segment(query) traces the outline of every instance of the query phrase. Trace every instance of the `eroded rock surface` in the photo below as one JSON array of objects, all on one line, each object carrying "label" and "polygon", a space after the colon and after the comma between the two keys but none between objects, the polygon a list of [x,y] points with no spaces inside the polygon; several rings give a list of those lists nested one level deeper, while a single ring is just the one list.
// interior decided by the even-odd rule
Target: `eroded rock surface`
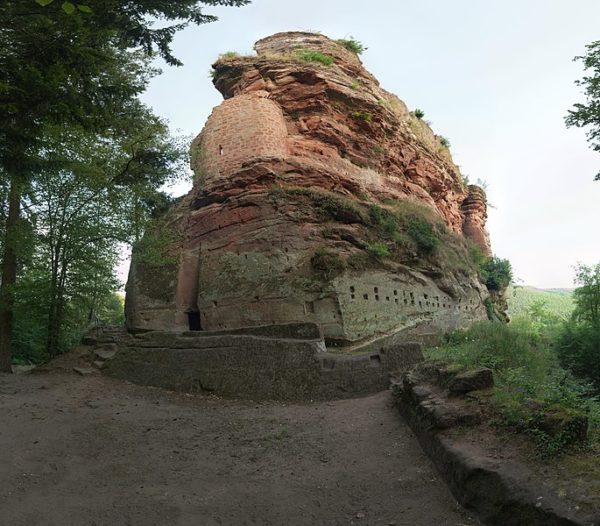
[{"label": "eroded rock surface", "polygon": [[[192,146],[192,165],[195,175],[193,190],[172,209],[154,231],[164,259],[148,258],[140,251],[135,255],[128,284],[127,311],[129,328],[170,330],[203,329],[215,330],[295,322],[317,322],[328,341],[343,345],[404,332],[412,338],[442,333],[487,317],[484,302],[489,294],[478,277],[467,238],[487,254],[491,253],[485,226],[485,193],[476,187],[466,186],[443,141],[397,97],[381,88],[354,53],[324,36],[308,33],[283,33],[258,41],[255,57],[223,56],[214,65],[214,83],[226,100],[215,109]],[[314,59],[315,52],[334,60],[329,66]]]}]

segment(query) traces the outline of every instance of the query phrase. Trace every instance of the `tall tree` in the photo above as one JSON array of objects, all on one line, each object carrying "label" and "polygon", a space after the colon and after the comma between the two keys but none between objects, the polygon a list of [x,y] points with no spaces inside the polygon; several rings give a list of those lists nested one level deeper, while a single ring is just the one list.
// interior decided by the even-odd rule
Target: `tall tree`
[{"label": "tall tree", "polygon": [[[579,103],[575,104],[573,109],[569,111],[565,120],[568,127],[575,126],[577,127],[588,128],[587,135],[588,142],[594,151],[600,152],[600,40],[592,43],[586,46],[587,51],[585,55],[575,57],[575,60],[582,62],[586,73],[582,79],[576,81],[577,85],[583,88],[585,99],[585,103]],[[600,172],[595,176],[595,180],[600,181]]]},{"label": "tall tree", "polygon": [[[76,13],[64,6],[71,2],[18,0],[4,0],[0,6],[0,173],[8,185],[0,291],[0,371],[11,372],[11,338],[13,322],[14,290],[17,283],[18,260],[20,248],[19,225],[23,195],[31,185],[38,163],[43,142],[40,131],[51,125],[76,125],[86,130],[101,131],[110,128],[113,116],[122,113],[145,87],[148,80],[148,71],[143,64],[139,66],[139,77],[131,76],[132,50],[138,50],[147,55],[158,54],[170,64],[180,64],[170,51],[174,34],[190,23],[202,24],[216,19],[202,12],[202,6],[228,5],[237,6],[246,4],[249,0],[182,0],[175,2],[164,0],[95,0],[91,9],[86,5]],[[153,28],[153,18],[166,23],[165,27]]]}]

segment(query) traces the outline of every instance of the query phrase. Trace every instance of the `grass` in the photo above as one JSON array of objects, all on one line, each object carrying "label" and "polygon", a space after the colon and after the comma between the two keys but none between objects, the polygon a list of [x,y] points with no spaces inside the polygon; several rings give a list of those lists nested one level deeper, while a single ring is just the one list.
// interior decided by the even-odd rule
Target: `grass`
[{"label": "grass", "polygon": [[330,281],[342,273],[346,270],[346,262],[337,254],[322,248],[317,250],[315,254],[311,259],[311,265],[315,275],[323,281]]},{"label": "grass", "polygon": [[240,56],[239,53],[238,53],[234,51],[229,51],[219,55],[219,60],[225,60],[238,58]]},{"label": "grass", "polygon": [[350,51],[360,56],[364,51],[368,49],[359,41],[355,39],[352,36],[346,39],[338,39],[337,42]]},{"label": "grass", "polygon": [[470,329],[453,333],[444,345],[426,351],[426,358],[454,364],[462,368],[487,367],[493,370],[496,383],[496,387],[491,399],[498,416],[494,421],[496,425],[527,434],[533,440],[541,457],[547,459],[564,453],[572,447],[568,429],[555,434],[549,433],[541,424],[545,415],[559,413],[568,417],[580,414],[588,415],[589,422],[589,441],[596,445],[600,440],[600,402],[592,396],[590,388],[560,367],[548,335],[541,334],[525,321],[508,324],[484,322],[473,325]]},{"label": "grass", "polygon": [[371,122],[373,118],[373,114],[371,112],[365,111],[355,111],[350,114],[350,115],[354,120],[366,122]]},{"label": "grass", "polygon": [[300,49],[295,52],[297,57],[306,62],[314,62],[322,64],[326,66],[331,66],[334,62],[333,57],[325,54],[321,52],[313,50]]},{"label": "grass", "polygon": [[440,136],[438,137],[440,145],[444,148],[449,149],[451,145],[449,139],[443,136]]},{"label": "grass", "polygon": [[386,244],[382,243],[375,243],[371,244],[367,243],[365,246],[365,250],[369,256],[379,261],[383,260],[385,258],[390,256],[390,251]]},{"label": "grass", "polygon": [[[352,269],[359,270],[391,263],[413,264],[426,261],[429,266],[444,268],[462,275],[472,275],[477,271],[478,265],[471,252],[469,243],[461,236],[450,232],[441,217],[428,207],[420,203],[409,200],[393,200],[377,205],[363,202],[330,192],[298,187],[279,187],[271,190],[270,198],[275,206],[290,200],[297,200],[304,213],[314,211],[324,220],[334,221],[338,223],[359,225],[354,241],[348,241],[356,248],[364,250],[364,257],[356,254],[347,260],[347,266]],[[324,230],[324,236],[333,229],[330,226]]]}]

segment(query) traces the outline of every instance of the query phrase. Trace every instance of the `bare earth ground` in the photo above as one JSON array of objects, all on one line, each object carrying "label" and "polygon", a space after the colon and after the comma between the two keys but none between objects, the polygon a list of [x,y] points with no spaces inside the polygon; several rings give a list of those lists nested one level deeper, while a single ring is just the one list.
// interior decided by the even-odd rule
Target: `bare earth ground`
[{"label": "bare earth ground", "polygon": [[181,394],[137,386],[98,376],[81,376],[63,372],[26,375],[0,375],[0,526],[200,525],[418,525],[477,525],[457,504],[421,450],[410,430],[391,406],[389,392],[354,400],[287,405],[279,403],[255,403]]}]

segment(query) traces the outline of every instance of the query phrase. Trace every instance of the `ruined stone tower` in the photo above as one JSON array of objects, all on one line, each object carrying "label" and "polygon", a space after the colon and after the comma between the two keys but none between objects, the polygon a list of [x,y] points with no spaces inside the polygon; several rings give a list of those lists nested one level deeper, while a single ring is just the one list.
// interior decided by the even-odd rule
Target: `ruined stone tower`
[{"label": "ruined stone tower", "polygon": [[191,149],[194,187],[156,226],[157,239],[168,239],[161,246],[165,262],[148,261],[141,252],[135,253],[127,289],[127,322],[130,330],[231,330],[257,326],[312,322],[321,329],[330,348],[354,349],[366,343],[397,334],[409,339],[438,335],[486,317],[484,302],[488,296],[471,257],[471,244],[478,245],[485,254],[491,254],[486,228],[486,195],[476,186],[465,186],[444,142],[398,98],[382,89],[375,78],[364,69],[357,55],[337,42],[315,33],[280,33],[257,42],[255,56],[223,56],[213,65],[215,85],[226,99],[213,112]]}]

